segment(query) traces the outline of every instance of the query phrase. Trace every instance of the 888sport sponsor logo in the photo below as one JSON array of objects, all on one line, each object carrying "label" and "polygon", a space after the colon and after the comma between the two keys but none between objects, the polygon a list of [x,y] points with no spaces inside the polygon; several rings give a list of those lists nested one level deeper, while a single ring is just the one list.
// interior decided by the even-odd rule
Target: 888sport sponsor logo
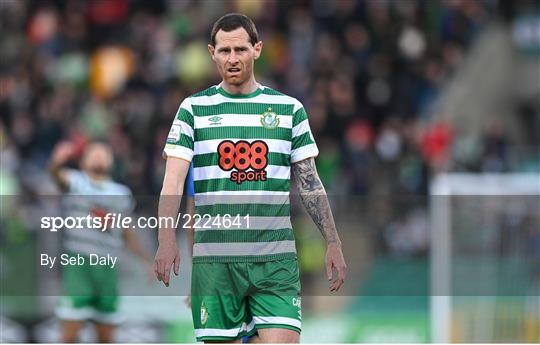
[{"label": "888sport sponsor logo", "polygon": [[250,143],[242,140],[235,143],[229,140],[224,140],[217,146],[219,159],[218,163],[221,169],[225,171],[229,171],[233,170],[231,173],[230,180],[239,184],[245,181],[266,181],[268,172],[264,169],[268,166],[268,145],[263,141],[257,140]]}]

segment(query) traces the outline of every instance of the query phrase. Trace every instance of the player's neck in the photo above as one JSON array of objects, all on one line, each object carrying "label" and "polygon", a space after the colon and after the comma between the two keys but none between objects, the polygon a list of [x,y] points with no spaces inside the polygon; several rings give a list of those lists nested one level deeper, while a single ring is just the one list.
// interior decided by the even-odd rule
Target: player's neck
[{"label": "player's neck", "polygon": [[236,95],[247,95],[252,93],[256,91],[259,86],[254,77],[253,77],[249,79],[249,80],[242,84],[238,85],[233,85],[229,84],[224,81],[220,84],[223,89],[228,93]]}]

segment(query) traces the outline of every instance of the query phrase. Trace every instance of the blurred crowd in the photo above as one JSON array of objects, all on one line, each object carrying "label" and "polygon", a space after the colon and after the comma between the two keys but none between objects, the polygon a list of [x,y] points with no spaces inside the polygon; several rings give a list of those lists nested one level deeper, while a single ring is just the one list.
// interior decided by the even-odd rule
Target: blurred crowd
[{"label": "blurred crowd", "polygon": [[[135,195],[156,195],[160,192],[164,169],[162,151],[169,128],[182,99],[221,81],[206,49],[212,23],[226,12],[242,12],[254,20],[264,45],[262,57],[256,63],[256,77],[259,82],[299,99],[307,109],[312,129],[321,152],[317,160],[319,172],[329,193],[334,196],[427,195],[430,176],[435,172],[453,169],[452,155],[456,134],[451,123],[439,120],[430,107],[459,66],[477,34],[496,17],[497,0],[388,1],[382,0],[221,1],[217,0],[195,1],[182,0],[36,1],[2,1],[0,5],[0,150],[2,158],[0,190],[2,195],[25,194],[47,195],[56,193],[45,168],[53,148],[61,140],[70,140],[81,153],[88,141],[101,140],[111,143],[116,159],[112,177],[131,186]],[[379,240],[385,248],[397,253],[426,253],[428,242],[426,202],[412,207],[400,207],[397,213],[387,206],[381,215]],[[475,162],[458,167],[470,171],[507,171],[509,141],[503,126],[493,122],[477,142]]]},{"label": "blurred crowd", "polygon": [[[46,169],[53,147],[64,139],[72,142],[80,153],[90,141],[98,140],[110,143],[115,155],[113,178],[128,185],[136,196],[159,195],[164,171],[162,152],[170,126],[180,103],[186,97],[221,81],[207,51],[211,27],[218,18],[229,12],[241,12],[253,18],[264,46],[262,57],[255,63],[256,81],[299,99],[307,110],[312,130],[320,150],[316,165],[330,197],[341,233],[345,233],[358,250],[346,253],[351,269],[351,286],[362,281],[355,275],[369,260],[368,255],[381,253],[407,257],[426,257],[429,250],[428,184],[431,176],[440,171],[504,172],[512,170],[511,141],[503,124],[495,121],[487,125],[475,143],[468,148],[474,158],[456,165],[454,154],[457,146],[468,146],[467,142],[458,142],[452,123],[441,121],[431,106],[462,64],[471,45],[480,32],[497,18],[497,6],[510,4],[504,0],[307,0],[289,1],[267,0],[94,0],[0,0],[0,195],[53,195],[57,193]],[[324,256],[324,247],[310,219],[298,217],[299,210],[293,210],[303,283],[319,278]],[[6,219],[0,214],[0,249],[26,253],[22,245],[26,231],[39,228],[26,224],[20,208],[18,216]],[[34,273],[21,270],[17,275]]]},{"label": "blurred crowd", "polygon": [[[49,192],[45,167],[52,149],[60,140],[70,140],[81,149],[91,140],[105,140],[112,144],[116,158],[114,177],[131,186],[135,194],[159,194],[163,171],[161,153],[169,127],[183,97],[220,82],[206,50],[210,28],[218,17],[227,12],[242,12],[253,18],[264,43],[263,56],[255,65],[259,82],[296,97],[305,104],[321,153],[318,159],[320,172],[329,190],[337,194],[403,193],[426,194],[429,171],[446,169],[453,137],[451,124],[430,121],[429,105],[463,59],[464,53],[477,33],[493,17],[494,1],[251,1],[3,1],[1,7],[1,83],[0,104],[2,143],[3,190],[33,190],[40,194]],[[486,163],[472,168],[479,169],[504,170],[505,140],[503,133],[491,130],[485,137]]]}]

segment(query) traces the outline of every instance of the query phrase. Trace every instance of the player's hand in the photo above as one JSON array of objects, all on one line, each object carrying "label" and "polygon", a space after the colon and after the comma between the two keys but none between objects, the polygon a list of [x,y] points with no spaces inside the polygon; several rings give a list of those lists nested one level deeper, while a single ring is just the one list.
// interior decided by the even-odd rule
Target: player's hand
[{"label": "player's hand", "polygon": [[71,143],[67,141],[63,141],[56,145],[52,154],[52,161],[57,164],[61,165],[68,161],[73,155],[75,151],[74,145]]},{"label": "player's hand", "polygon": [[191,308],[191,295],[187,296],[186,296],[184,300],[184,301],[188,307],[189,308]]},{"label": "player's hand", "polygon": [[154,270],[157,280],[163,282],[165,286],[169,287],[171,267],[173,267],[175,275],[179,275],[180,255],[177,245],[175,241],[170,243],[165,243],[159,244],[156,254],[154,262]]},{"label": "player's hand", "polygon": [[[327,277],[330,283],[330,291],[334,292],[339,290],[344,283],[346,277],[347,271],[347,267],[345,262],[340,244],[336,243],[332,243],[328,245],[325,260]],[[333,267],[337,272],[337,277],[333,277]]]}]

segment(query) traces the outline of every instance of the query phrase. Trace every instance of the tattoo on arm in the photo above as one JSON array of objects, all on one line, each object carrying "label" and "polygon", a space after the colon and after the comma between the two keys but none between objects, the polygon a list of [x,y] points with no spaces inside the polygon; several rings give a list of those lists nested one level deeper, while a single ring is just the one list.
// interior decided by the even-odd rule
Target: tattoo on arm
[{"label": "tattoo on arm", "polygon": [[336,228],[332,213],[324,187],[317,173],[315,163],[313,158],[309,158],[293,164],[292,168],[294,179],[298,187],[302,201],[311,217],[324,237],[328,244],[333,243],[341,244]]}]

